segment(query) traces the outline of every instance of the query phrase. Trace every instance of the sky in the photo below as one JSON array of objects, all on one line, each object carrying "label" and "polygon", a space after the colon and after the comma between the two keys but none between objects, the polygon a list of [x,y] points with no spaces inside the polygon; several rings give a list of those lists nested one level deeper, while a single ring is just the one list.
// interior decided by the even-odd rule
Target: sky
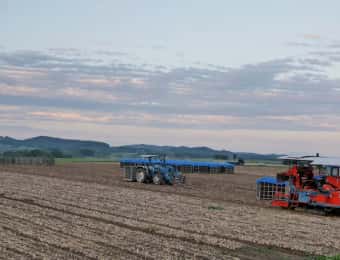
[{"label": "sky", "polygon": [[238,152],[279,153],[301,152],[340,156],[340,2],[336,0],[321,1],[303,0],[274,1],[270,0],[246,1],[216,0],[212,1],[188,0],[157,1],[153,0],[136,1],[94,0],[52,1],[34,0],[30,1],[0,0],[0,135],[24,138],[41,135],[104,141],[112,145],[119,145],[140,143],[166,145],[206,146]]}]

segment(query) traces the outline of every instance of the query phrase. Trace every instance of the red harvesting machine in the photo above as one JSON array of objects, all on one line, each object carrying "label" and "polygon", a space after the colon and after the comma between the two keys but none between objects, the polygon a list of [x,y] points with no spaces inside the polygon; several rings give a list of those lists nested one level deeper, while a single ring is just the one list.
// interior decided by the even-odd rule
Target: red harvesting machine
[{"label": "red harvesting machine", "polygon": [[263,177],[257,180],[257,199],[262,200],[271,200],[272,206],[293,209],[297,207],[319,209],[327,213],[340,210],[340,158],[321,157],[318,155],[316,156],[288,156],[280,157],[286,164],[290,165],[289,171],[282,173],[278,173],[276,177]]}]

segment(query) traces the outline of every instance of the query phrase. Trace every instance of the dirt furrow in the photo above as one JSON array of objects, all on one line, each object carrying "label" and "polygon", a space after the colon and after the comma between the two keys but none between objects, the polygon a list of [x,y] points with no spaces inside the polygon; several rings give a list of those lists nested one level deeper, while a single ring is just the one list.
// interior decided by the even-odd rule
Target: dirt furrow
[{"label": "dirt furrow", "polygon": [[[13,242],[12,244],[12,248],[11,246],[7,246],[1,245],[0,248],[0,259],[3,260],[14,260],[22,259],[26,259],[31,260],[29,259],[34,259],[32,256],[25,252],[23,252],[17,249],[17,247]],[[0,240],[0,243],[4,243],[5,242]],[[2,232],[4,232],[3,230]]]},{"label": "dirt furrow", "polygon": [[[142,258],[149,259],[144,255],[139,255],[117,247],[111,244],[106,244],[101,241],[95,241],[92,239],[87,239],[88,233],[85,229],[80,232],[78,236],[73,234],[77,234],[77,226],[72,223],[67,223],[63,228],[54,221],[48,221],[44,223],[43,218],[39,218],[38,216],[29,216],[25,214],[25,218],[19,218],[12,215],[1,212],[2,216],[2,219],[5,219],[4,215],[6,215],[8,220],[15,221],[15,226],[19,226],[23,228],[23,230],[28,229],[30,233],[33,230],[30,238],[39,241],[41,240],[34,235],[42,235],[44,239],[43,243],[50,245],[50,240],[54,241],[55,246],[59,249],[61,244],[67,244],[67,246],[60,247],[67,251],[75,252],[81,254],[81,258],[85,257],[92,258],[97,258],[98,256],[102,259],[103,258],[111,257],[115,255],[126,256],[127,259]],[[94,252],[101,252],[99,255],[91,256],[87,256],[82,252],[88,249],[91,249],[90,255]],[[38,230],[39,234],[34,232],[34,230]],[[73,241],[70,245],[67,241]],[[109,253],[104,255],[103,252]],[[31,218],[35,219],[32,222]],[[49,238],[47,234],[51,235]],[[98,234],[99,236],[103,234]]]},{"label": "dirt furrow", "polygon": [[233,249],[242,246],[237,243],[231,240],[227,240],[226,238],[219,238],[207,235],[201,232],[194,232],[186,233],[185,230],[177,228],[167,228],[166,226],[150,224],[142,223],[135,219],[129,220],[123,217],[124,218],[117,219],[117,217],[113,219],[108,216],[104,214],[96,214],[96,212],[91,210],[85,210],[75,209],[71,207],[66,207],[60,208],[53,204],[53,206],[49,205],[41,204],[37,202],[32,200],[9,197],[3,195],[2,198],[14,201],[25,203],[45,209],[55,210],[67,214],[74,215],[79,217],[86,218],[102,223],[115,225],[119,227],[136,231],[140,231],[146,233],[151,233],[168,238],[173,238],[194,243],[204,244],[208,246],[219,247],[225,247],[229,249]]},{"label": "dirt furrow", "polygon": [[[259,238],[254,239],[247,230],[249,230],[249,225],[241,225],[243,228],[239,228],[239,224],[237,221],[243,215],[233,214],[229,215],[228,218],[224,219],[224,215],[220,216],[223,218],[217,218],[220,214],[213,214],[206,210],[202,209],[189,208],[189,212],[187,208],[175,203],[171,204],[166,199],[164,205],[160,205],[163,208],[171,209],[171,211],[176,212],[175,216],[183,216],[179,219],[175,219],[174,223],[178,222],[182,224],[181,219],[188,219],[192,219],[184,226],[189,227],[193,230],[210,230],[214,234],[219,234],[222,226],[226,228],[224,233],[227,234],[228,238],[235,239],[242,242],[246,241],[249,243],[262,244],[266,246],[276,246],[293,249],[294,245],[287,241],[288,244],[283,243],[271,233],[269,235],[273,237],[273,239],[269,240],[265,237],[261,237],[262,232],[254,233],[252,228],[250,231]],[[149,212],[145,206],[149,203],[144,202],[141,208],[143,210],[137,211],[140,215],[144,212],[146,213],[144,217],[149,218],[155,215],[152,210],[152,214],[148,214]],[[78,194],[78,183],[75,184],[75,188],[72,187],[71,183],[62,183],[64,187],[71,186],[70,189]],[[227,205],[228,211],[233,212],[233,208],[242,214],[240,211],[239,206],[235,205]],[[149,202],[149,197],[155,198],[155,194],[144,192],[145,200]],[[127,197],[132,196],[133,198],[133,191],[122,189]],[[235,227],[230,231],[229,225],[225,225],[230,221],[230,217],[236,221],[234,222],[230,223]],[[210,222],[212,217],[215,217],[214,222]],[[253,226],[259,229],[265,228],[260,226],[259,227]],[[168,217],[162,219],[169,221]],[[90,193],[84,192],[87,196]],[[249,213],[248,208],[245,212]],[[177,226],[182,229],[181,225]],[[105,192],[105,188],[101,187]],[[176,197],[172,199],[176,201]],[[94,212],[90,212],[91,216]],[[202,216],[206,216],[206,218],[202,218]],[[216,235],[213,239],[216,240]],[[191,214],[196,211],[194,215]],[[111,194],[107,194],[108,197]],[[251,219],[247,220],[251,222]]]},{"label": "dirt furrow", "polygon": [[[230,255],[246,258],[252,254],[259,258],[268,258],[277,259],[285,256],[298,258],[310,253],[321,254],[333,254],[340,250],[340,234],[334,231],[340,227],[339,219],[322,218],[293,212],[266,208],[265,204],[261,204],[255,200],[254,189],[255,178],[250,174],[227,176],[203,176],[193,175],[187,186],[179,187],[144,185],[123,182],[121,176],[111,175],[108,170],[103,176],[99,173],[85,172],[84,176],[75,172],[71,172],[65,167],[55,167],[52,177],[41,177],[45,174],[36,167],[35,171],[39,171],[38,176],[32,171],[28,174],[6,173],[0,172],[0,187],[2,211],[7,214],[23,217],[22,224],[33,226],[40,225],[46,234],[51,233],[72,240],[83,239],[85,244],[94,243],[94,251],[98,250],[101,242],[103,251],[111,244],[126,250],[136,245],[138,252],[154,257],[162,253],[168,256],[204,257],[208,258],[219,257],[224,253],[227,259]],[[316,236],[320,228],[329,235],[320,237]],[[60,179],[57,173],[61,168],[63,172]],[[78,165],[71,168],[77,170]],[[194,255],[195,251],[200,253]]]},{"label": "dirt furrow", "polygon": [[[135,224],[131,222],[133,222],[137,225],[139,223],[146,223],[148,228],[152,231],[152,229],[161,231],[161,229],[163,233],[169,233],[168,229],[172,229],[171,233],[176,232],[178,235],[178,230],[181,230],[184,234],[185,237],[193,236],[194,238],[201,237],[207,241],[212,241],[213,238],[216,241],[220,240],[221,241],[225,240],[230,241],[239,242],[239,243],[254,247],[254,246],[267,248],[267,246],[260,245],[246,240],[242,240],[237,238],[231,238],[230,236],[219,234],[211,234],[208,232],[200,232],[202,231],[196,232],[196,231],[177,226],[172,226],[166,223],[158,223],[155,221],[151,221],[144,219],[138,219],[134,217],[130,217],[117,214],[109,213],[108,212],[95,209],[93,207],[89,208],[81,207],[77,205],[67,203],[57,202],[59,203],[52,202],[55,206],[58,204],[67,205],[68,207],[72,207],[77,208],[88,211],[95,211],[101,214],[107,215],[115,217],[115,220],[125,222],[129,220],[130,224]],[[306,254],[300,251],[295,251],[296,254],[300,255],[304,255]],[[285,250],[277,247],[276,249],[280,251],[285,252]],[[271,248],[275,248],[272,245]]]},{"label": "dirt furrow", "polygon": [[[121,225],[116,225],[117,223],[105,221],[98,224],[96,219],[96,223],[92,223],[92,217],[89,223],[87,219],[81,226],[78,221],[85,221],[77,219],[74,223],[70,232],[75,233],[82,233],[78,235],[85,240],[88,237],[110,242],[122,246],[122,242],[130,243],[124,247],[131,248],[130,244],[135,243],[138,251],[143,251],[143,247],[147,247],[147,244],[138,248],[143,241],[150,241],[147,243],[154,241],[158,241],[161,245],[156,244],[146,250],[150,252],[157,251],[153,253],[164,252],[165,248],[169,252],[177,254],[182,251],[178,247],[179,244],[183,244],[182,255],[191,256],[198,256],[214,258],[213,254],[202,253],[205,252],[212,252],[216,254],[220,251],[220,256],[226,253],[230,254],[230,250],[214,245],[207,245],[202,242],[198,242],[191,239],[177,237],[164,234],[155,234],[155,230],[145,228],[141,230],[130,226],[128,230],[119,230],[122,229]],[[117,232],[121,236],[125,236],[129,238],[129,241],[123,240],[119,241],[116,237],[109,236],[112,235],[117,236]],[[89,233],[89,227],[102,228],[98,230],[96,235],[93,231]],[[66,229],[59,226],[63,224],[54,222],[53,225],[64,230]],[[39,223],[43,223],[43,218],[39,218]],[[66,219],[72,219],[72,216],[66,216]],[[34,216],[28,215],[27,218],[31,218]],[[50,224],[48,221],[45,226]],[[172,243],[172,247],[168,248]],[[114,226],[112,231],[112,225]]]},{"label": "dirt furrow", "polygon": [[[79,170],[84,171],[84,169],[71,165],[70,169],[65,166],[60,166],[53,168],[47,167],[36,167],[32,169],[25,167],[16,166],[10,167],[1,167],[6,171],[14,173],[24,173],[25,176],[47,176],[53,180],[57,179],[66,181],[66,182],[70,180],[84,183],[97,184],[104,186],[124,188],[126,188],[137,191],[151,191],[169,195],[176,194],[190,198],[198,199],[203,197],[207,199],[212,199],[218,202],[233,202],[241,204],[261,206],[261,204],[256,201],[251,190],[255,190],[255,180],[253,175],[250,175],[254,182],[249,186],[252,188],[246,188],[248,192],[244,190],[242,192],[233,184],[233,180],[225,181],[229,179],[236,179],[231,175],[224,175],[218,174],[214,175],[194,174],[189,174],[190,178],[196,178],[204,180],[204,187],[197,187],[195,182],[192,184],[180,185],[173,187],[169,187],[165,185],[161,187],[156,185],[147,185],[134,183],[124,182],[120,173],[120,169],[114,164],[111,170],[105,169],[104,178],[94,178],[98,175],[95,169],[91,174],[82,172],[78,174]],[[213,193],[214,189],[219,190],[221,183],[225,185],[223,192]],[[214,178],[215,176],[219,181],[216,188],[216,184],[210,185],[209,184]],[[106,173],[110,170],[110,174]],[[211,188],[211,192],[207,190]],[[91,168],[91,165],[86,165]],[[202,183],[198,184],[201,186]]]},{"label": "dirt furrow", "polygon": [[5,218],[2,214],[0,222],[2,233],[0,240],[1,245],[14,252],[18,253],[24,259],[41,259],[45,257],[47,253],[49,254],[51,259],[66,259],[70,258],[77,259],[82,259],[85,257],[77,257],[77,255],[67,252],[56,247],[52,245],[44,243],[34,237],[27,235],[21,233],[17,228],[17,223],[13,221],[15,219],[10,219],[11,224],[6,221],[6,216]]},{"label": "dirt furrow", "polygon": [[[79,250],[75,250],[71,247],[67,246],[68,242],[64,237],[60,237],[54,234],[46,232],[46,233],[42,230],[36,230],[31,227],[22,224],[18,222],[11,224],[12,220],[8,219],[7,221],[1,220],[0,221],[3,226],[4,230],[8,231],[18,237],[22,237],[44,246],[48,248],[41,257],[47,253],[51,254],[53,256],[58,253],[55,252],[65,251],[62,254],[65,259],[69,257],[71,258],[84,259],[88,259],[93,260],[97,258],[94,256],[90,256],[86,254]],[[39,254],[37,248],[32,252]],[[58,258],[59,256],[55,257]]]},{"label": "dirt furrow", "polygon": [[[85,231],[90,228],[84,225],[85,229],[81,230],[77,229],[78,225],[68,222],[63,222],[64,225],[59,225],[61,224],[54,221],[59,218],[52,218],[55,220],[53,221],[47,216],[47,218],[39,217],[32,215],[25,214],[25,218],[1,212],[0,214],[7,216],[8,219],[16,220],[16,222],[24,225],[28,224],[37,230],[47,230],[50,232],[52,232],[58,236],[74,240],[79,240],[87,242],[91,244],[95,244],[100,246],[102,251],[105,252],[111,251],[109,256],[116,255],[125,255],[129,258],[126,259],[142,258],[148,259],[152,259],[140,254],[135,254],[134,252],[120,248],[111,243],[106,243],[101,239],[95,241],[95,238],[103,236],[102,231],[98,232],[94,235],[93,233]],[[111,242],[111,239],[106,241]],[[104,256],[108,257],[108,255],[104,255]]]}]

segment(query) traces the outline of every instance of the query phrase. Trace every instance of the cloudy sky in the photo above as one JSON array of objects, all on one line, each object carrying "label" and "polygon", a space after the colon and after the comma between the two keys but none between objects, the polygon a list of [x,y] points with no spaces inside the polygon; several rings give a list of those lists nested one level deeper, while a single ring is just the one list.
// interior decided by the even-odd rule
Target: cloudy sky
[{"label": "cloudy sky", "polygon": [[62,0],[56,1],[34,0],[30,1],[0,0],[0,135],[24,138],[39,135],[48,135],[69,138],[101,140],[114,145],[141,143],[172,145],[207,146],[238,151],[248,151],[264,153],[279,152],[318,152],[331,155],[340,155],[340,3],[336,0],[321,1],[301,0],[272,1],[186,0],[159,1],[155,0],[132,1],[104,0]]}]

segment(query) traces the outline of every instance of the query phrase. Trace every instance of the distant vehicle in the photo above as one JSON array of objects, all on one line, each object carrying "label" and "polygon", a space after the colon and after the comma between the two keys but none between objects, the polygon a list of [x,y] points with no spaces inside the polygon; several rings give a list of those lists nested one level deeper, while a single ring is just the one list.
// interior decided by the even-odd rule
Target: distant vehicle
[{"label": "distant vehicle", "polygon": [[228,163],[238,166],[242,166],[245,165],[245,161],[244,160],[240,158],[241,159],[239,159],[236,161],[229,161]]},{"label": "distant vehicle", "polygon": [[153,183],[157,185],[167,184],[171,185],[179,183],[185,183],[185,176],[179,171],[174,167],[166,163],[166,157],[163,155],[144,155],[142,160],[140,162],[133,165],[124,165],[123,169],[124,171],[124,176],[127,181],[136,181],[140,183]]},{"label": "distant vehicle", "polygon": [[287,172],[277,174],[277,178],[271,177],[263,177],[257,180],[257,198],[261,200],[271,200],[272,206],[293,209],[298,207],[303,208],[310,208],[322,210],[327,213],[338,210],[340,210],[340,158],[321,157],[319,155],[315,156],[287,156],[281,157],[285,164],[290,164],[291,166]]}]

